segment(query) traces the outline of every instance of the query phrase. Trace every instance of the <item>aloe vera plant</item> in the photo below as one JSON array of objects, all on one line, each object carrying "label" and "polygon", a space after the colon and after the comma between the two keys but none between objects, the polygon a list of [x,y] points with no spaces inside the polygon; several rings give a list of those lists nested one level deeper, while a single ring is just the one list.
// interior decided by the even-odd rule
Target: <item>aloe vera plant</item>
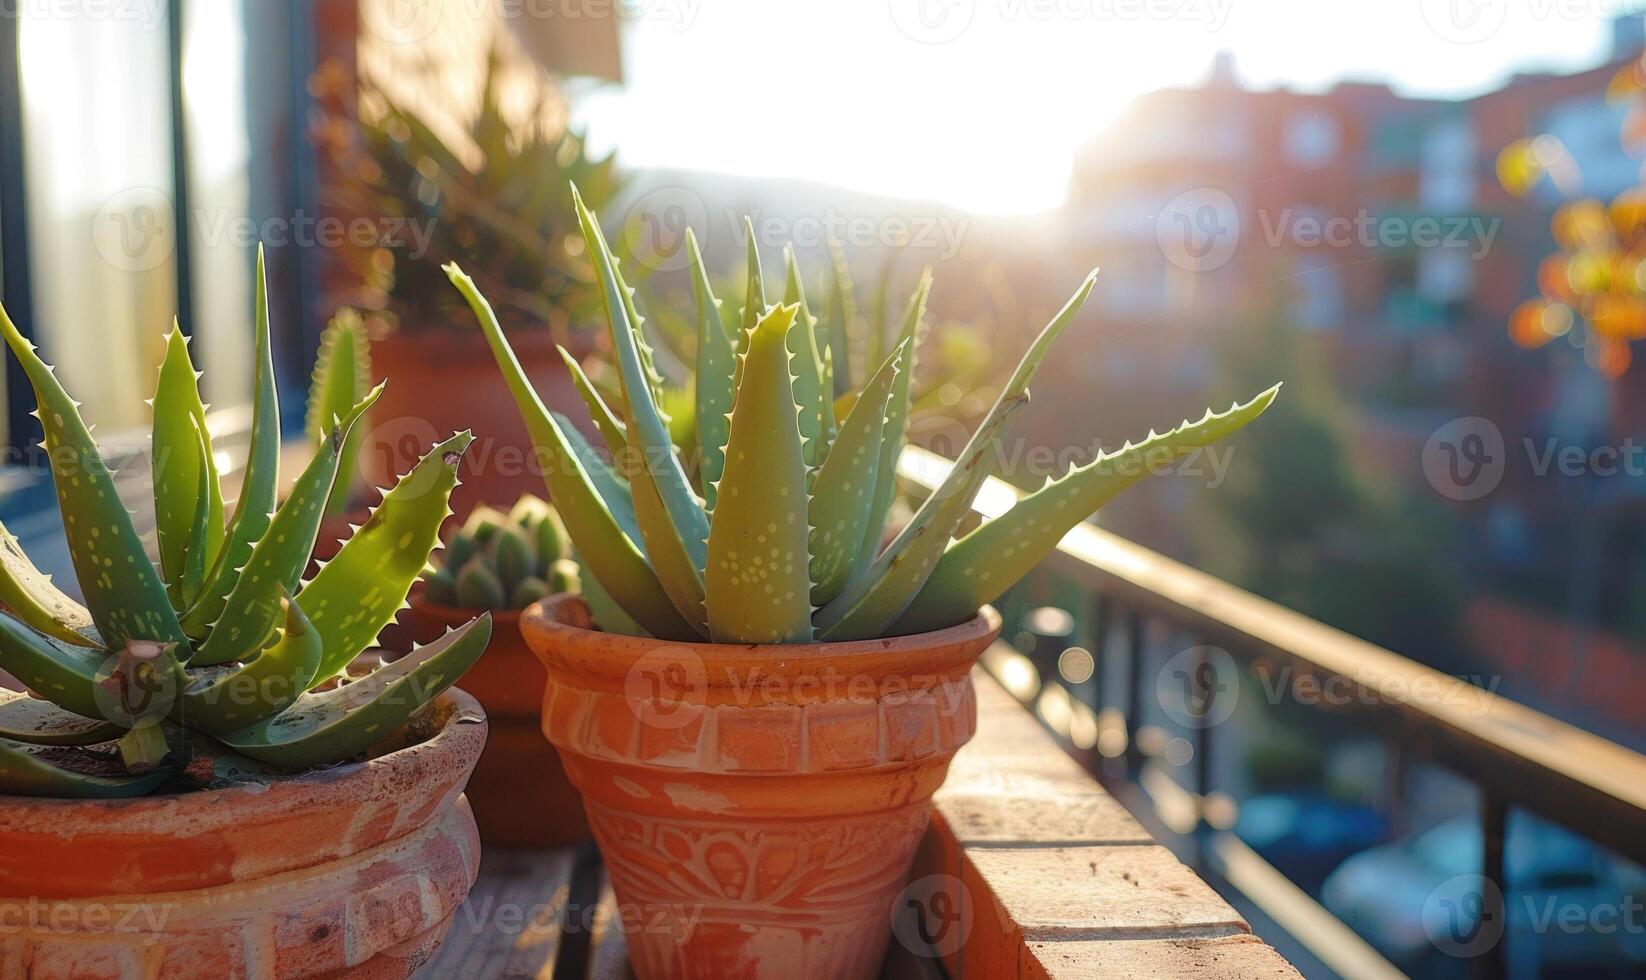
[{"label": "aloe vera plant", "polygon": [[159,566],[152,563],[76,404],[1,307],[0,329],[34,391],[72,562],[85,605],[58,589],[0,527],[0,664],[36,696],[0,691],[0,793],[70,798],[132,796],[194,785],[226,763],[243,771],[291,770],[344,761],[367,752],[453,683],[485,649],[492,625],[485,614],[365,679],[349,679],[346,669],[396,614],[434,547],[470,434],[458,433],[438,444],[384,496],[369,518],[309,582],[301,580],[350,435],[383,388],[367,391],[329,419],[311,460],[282,503],[275,504],[280,436],[262,261],[258,254],[255,418],[248,464],[232,517],[228,519],[187,341],[176,329],[168,336],[155,399],[153,468]]},{"label": "aloe vera plant", "polygon": [[579,387],[612,457],[594,451],[568,419],[547,410],[524,375],[486,298],[455,264],[446,271],[479,320],[545,463],[546,480],[590,574],[640,627],[658,638],[763,644],[858,640],[953,626],[994,600],[1056,546],[1064,533],[1133,482],[1183,452],[1230,434],[1262,414],[1278,393],[1278,385],[1231,409],[1132,443],[1074,469],[955,541],[1015,412],[1028,402],[1031,379],[1095,285],[1095,271],[1037,337],[943,481],[885,547],[882,530],[892,503],[930,277],[923,277],[902,317],[900,331],[861,390],[833,397],[842,374],[844,331],[816,329],[791,255],[780,300],[768,303],[758,252],[750,235],[747,300],[738,317],[723,316],[694,242],[690,248],[697,304],[696,467],[688,467],[668,440],[661,391],[634,298],[596,220],[574,191],[583,234],[601,288],[619,384],[610,405],[588,384]]},{"label": "aloe vera plant", "polygon": [[447,542],[442,562],[432,563],[424,575],[424,596],[433,603],[466,609],[519,610],[551,594],[579,591],[578,564],[572,559],[569,535],[557,511],[540,497],[524,494],[507,514],[487,506],[477,507]]},{"label": "aloe vera plant", "polygon": [[[310,385],[306,416],[306,430],[311,442],[317,446],[330,437],[333,428],[359,401],[367,396],[371,387],[370,341],[363,321],[356,311],[346,308],[338,311],[321,334],[318,354]],[[367,420],[362,419],[344,441],[333,486],[326,505],[327,517],[345,512],[357,497],[355,483],[361,438],[367,429]]]}]

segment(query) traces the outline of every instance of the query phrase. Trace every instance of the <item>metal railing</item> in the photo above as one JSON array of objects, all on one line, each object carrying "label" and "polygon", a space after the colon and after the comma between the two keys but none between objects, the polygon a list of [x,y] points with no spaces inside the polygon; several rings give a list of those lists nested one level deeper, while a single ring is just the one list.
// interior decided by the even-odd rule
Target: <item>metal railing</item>
[{"label": "metal railing", "polygon": [[[1089,594],[1100,630],[1091,652],[1099,663],[1117,654],[1108,638],[1118,631],[1126,666],[1121,708],[1099,712],[1099,753],[1117,764],[1094,771],[1145,823],[1192,840],[1191,862],[1220,876],[1333,972],[1352,977],[1400,975],[1384,957],[1228,831],[1227,803],[1212,784],[1213,725],[1192,726],[1192,789],[1181,786],[1158,761],[1160,738],[1141,722],[1150,624],[1163,623],[1195,639],[1186,649],[1221,649],[1249,672],[1289,671],[1356,693],[1340,702],[1363,715],[1401,758],[1437,762],[1479,788],[1483,878],[1481,921],[1504,921],[1509,884],[1505,875],[1505,829],[1510,808],[1520,808],[1559,824],[1635,863],[1646,863],[1646,756],[1275,604],[1087,523],[1067,533],[1046,566]],[[949,460],[913,446],[900,459],[899,475],[926,492],[935,489],[949,469]],[[985,518],[1008,509],[1019,493],[1001,480],[989,480],[973,506]],[[1483,976],[1507,975],[1510,936],[1476,956],[1475,969]],[[1193,711],[1214,712],[1218,685],[1202,683]]]}]

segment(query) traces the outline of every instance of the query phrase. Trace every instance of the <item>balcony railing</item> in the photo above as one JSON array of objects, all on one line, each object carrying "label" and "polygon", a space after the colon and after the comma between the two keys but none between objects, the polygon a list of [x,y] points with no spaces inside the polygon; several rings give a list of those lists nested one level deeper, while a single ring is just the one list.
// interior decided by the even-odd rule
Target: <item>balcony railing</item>
[{"label": "balcony railing", "polygon": [[[1521,809],[1552,821],[1637,864],[1646,862],[1646,756],[1270,602],[1090,524],[1069,531],[1048,563],[1050,573],[1079,585],[1088,594],[1096,633],[1094,660],[1124,659],[1122,691],[1070,691],[1090,711],[1097,729],[1085,762],[1150,829],[1177,840],[1178,850],[1202,875],[1231,889],[1329,969],[1347,978],[1400,975],[1385,958],[1231,833],[1233,803],[1213,783],[1216,723],[1183,725],[1193,743],[1188,767],[1165,757],[1173,739],[1144,721],[1152,637],[1162,629],[1186,639],[1175,647],[1192,652],[1183,672],[1187,710],[1203,719],[1216,718],[1218,696],[1228,696],[1209,659],[1224,653],[1248,673],[1271,678],[1281,671],[1354,696],[1333,698],[1331,707],[1357,713],[1360,724],[1384,739],[1399,768],[1424,760],[1439,764],[1478,787],[1482,850],[1479,922],[1504,922],[1511,888],[1505,873],[1507,820],[1511,809]],[[911,447],[900,461],[900,473],[914,485],[932,491],[949,469],[947,459]],[[990,659],[1008,689],[1033,700],[1046,721],[1048,702],[1037,696],[1037,673],[1009,655]],[[1470,957],[1481,976],[1507,976],[1514,940],[1512,933]],[[999,514],[1016,499],[1017,490],[991,479],[974,506],[983,517]],[[1068,697],[1048,704],[1066,736]],[[1188,769],[1181,782],[1170,773]]]}]

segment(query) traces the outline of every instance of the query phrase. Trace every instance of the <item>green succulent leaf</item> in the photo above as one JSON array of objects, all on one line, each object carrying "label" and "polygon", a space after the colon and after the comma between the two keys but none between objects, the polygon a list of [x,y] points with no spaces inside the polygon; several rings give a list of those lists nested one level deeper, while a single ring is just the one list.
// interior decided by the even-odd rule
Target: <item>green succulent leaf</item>
[{"label": "green succulent leaf", "polygon": [[[317,445],[329,437],[333,428],[372,388],[369,341],[364,322],[354,310],[344,308],[338,311],[321,335],[319,350],[310,386],[305,428],[311,443]],[[351,484],[355,477],[360,447],[366,428],[361,424],[344,442],[332,491],[326,507],[326,515],[331,516],[343,513],[351,503]]]},{"label": "green succulent leaf", "polygon": [[[166,352],[153,401],[152,453],[156,528],[160,564],[174,608],[185,610],[202,584],[199,579],[188,582],[187,568],[192,564],[210,568],[226,535],[225,507],[198,385],[199,375],[192,362],[186,338],[176,324],[166,338]],[[196,534],[204,527],[204,537]]]},{"label": "green succulent leaf", "polygon": [[906,634],[943,628],[965,620],[983,605],[993,601],[1055,548],[1066,533],[1122,491],[1191,450],[1211,444],[1244,427],[1264,412],[1278,395],[1278,385],[1220,414],[1208,413],[1195,423],[1185,422],[1164,435],[1151,434],[1146,440],[1100,456],[1019,500],[1004,513],[988,521],[949,547],[914,602],[895,625],[894,633]]},{"label": "green succulent leaf", "polygon": [[618,474],[607,460],[599,455],[569,419],[559,413],[552,413],[552,420],[563,434],[567,446],[584,472],[599,499],[631,546],[641,554],[645,555],[645,547],[636,515],[629,483]]},{"label": "green succulent leaf", "polygon": [[189,728],[210,733],[239,729],[273,716],[291,706],[308,689],[320,667],[324,642],[295,601],[282,597],[284,624],[271,644],[241,666],[197,673],[182,691],[172,712],[172,719]]},{"label": "green succulent leaf", "polygon": [[297,595],[297,600],[321,640],[323,658],[314,680],[315,685],[342,673],[393,619],[437,544],[440,526],[450,514],[449,501],[463,456],[474,436],[465,430],[435,445],[384,497],[365,522]]},{"label": "green succulent leaf", "polygon": [[203,667],[245,659],[266,643],[282,617],[282,597],[297,591],[302,573],[310,561],[318,531],[337,472],[342,446],[351,431],[384,391],[380,384],[350,410],[333,431],[332,438],[322,441],[310,463],[279,508],[239,576],[221,617],[211,625],[207,639],[199,646],[189,663]]},{"label": "green succulent leaf", "polygon": [[92,745],[118,738],[124,729],[111,722],[86,717],[66,711],[47,700],[22,693],[0,689],[0,738],[37,745],[74,746]]},{"label": "green succulent leaf", "polygon": [[708,542],[707,603],[711,639],[720,643],[804,643],[812,638],[808,536],[808,475],[802,444],[787,341],[800,307],[790,305],[774,308],[756,326],[746,348],[742,380],[732,414],[720,506],[716,508]]},{"label": "green succulent leaf", "polygon": [[16,537],[0,523],[0,606],[31,627],[69,644],[92,647],[100,646],[90,614],[83,606],[57,588],[52,582],[51,576],[40,571],[27,556]]},{"label": "green succulent leaf", "polygon": [[971,502],[989,474],[989,466],[1009,418],[1029,400],[1029,385],[1059,336],[1073,321],[1096,282],[1094,271],[1030,346],[989,412],[958,456],[946,479],[922,504],[908,524],[862,577],[853,580],[836,600],[818,613],[817,623],[826,639],[849,640],[879,635],[902,615],[925,583],[959,525],[970,511]]},{"label": "green succulent leaf", "polygon": [[795,397],[802,410],[799,418],[805,456],[809,467],[815,468],[821,462],[834,436],[833,399],[825,387],[822,359],[816,343],[815,329],[817,321],[808,310],[800,271],[792,245],[785,248],[786,280],[784,303],[799,306],[795,327],[789,332],[788,343],[793,368]]},{"label": "green succulent leaf", "polygon": [[591,416],[609,451],[614,457],[623,452],[627,445],[627,435],[624,423],[611,410],[592,383],[581,366],[564,347],[557,347],[572,377],[575,387],[589,409]]},{"label": "green succulent leaf", "polygon": [[[898,342],[908,344],[903,366],[894,382],[887,409],[887,416],[881,444],[881,455],[876,475],[876,486],[867,525],[871,530],[883,527],[896,493],[895,468],[904,444],[905,430],[909,413],[911,381],[917,362],[919,335],[931,284],[931,271],[926,269],[906,309]],[[850,578],[857,579],[865,575],[876,557],[880,543],[879,532],[872,530],[864,536]],[[875,344],[872,348],[877,358],[882,345]]]},{"label": "green succulent leaf", "polygon": [[[638,544],[638,532],[631,538],[607,503],[586,459],[594,453],[570,425],[563,425],[550,414],[531,385],[502,332],[490,305],[467,276],[454,263],[445,267],[449,278],[464,296],[478,320],[542,458],[549,494],[573,531],[573,540],[587,567],[616,593],[623,596],[625,609],[655,637],[683,640],[697,635],[672,605]],[[604,473],[605,482],[617,482],[608,467]]]},{"label": "green succulent leaf", "polygon": [[853,332],[859,316],[856,301],[855,287],[849,263],[840,243],[830,236],[827,244],[831,262],[831,290],[826,344],[832,364],[833,397],[837,399],[856,390],[851,365]]},{"label": "green succulent leaf", "polygon": [[160,575],[146,557],[146,551],[117,492],[112,477],[75,404],[30,343],[0,307],[0,328],[33,388],[43,429],[70,555],[91,616],[105,642],[118,647],[129,640],[186,641]]},{"label": "green succulent leaf", "polygon": [[455,580],[455,592],[458,606],[467,609],[499,609],[504,607],[508,594],[498,574],[487,561],[485,556],[476,556],[458,570]]},{"label": "green succulent leaf", "polygon": [[257,257],[255,317],[257,334],[255,352],[256,366],[250,451],[236,506],[223,544],[209,570],[200,597],[183,617],[183,628],[190,637],[203,639],[213,623],[217,622],[256,543],[264,538],[276,508],[281,434],[278,399],[270,340],[270,330],[263,248],[259,246]]},{"label": "green succulent leaf", "polygon": [[516,610],[523,609],[544,598],[555,591],[549,582],[542,578],[533,576],[524,579],[516,585],[509,598],[507,607]]},{"label": "green succulent leaf", "polygon": [[868,524],[880,459],[880,449],[891,391],[909,345],[900,343],[856,400],[816,477],[810,506],[812,603],[823,607],[844,589],[865,534],[879,535],[880,529]]},{"label": "green succulent leaf", "polygon": [[55,765],[52,759],[61,759],[68,750],[53,746],[32,745],[0,737],[0,794],[53,799],[108,799],[141,797],[158,788],[171,775],[169,770],[159,769],[136,776],[106,776],[85,774]]},{"label": "green succulent leaf", "polygon": [[381,742],[462,676],[484,652],[492,632],[491,614],[486,613],[433,642],[379,668],[367,677],[318,693],[305,694],[290,709],[250,727],[217,735],[218,740],[245,756],[287,769],[302,769],[352,760]]},{"label": "green succulent leaf", "polygon": [[550,507],[536,526],[538,563],[545,568],[551,566],[557,561],[569,557],[571,550],[569,534],[558,512]]},{"label": "green succulent leaf", "polygon": [[594,218],[573,190],[584,236],[601,288],[625,402],[624,421],[633,465],[624,467],[648,557],[664,590],[679,613],[702,636],[706,631],[703,603],[708,518],[676,456],[666,420],[659,411],[654,396],[652,373],[638,343],[638,322],[629,292],[616,273],[615,261]]},{"label": "green succulent leaf", "polygon": [[695,386],[697,435],[700,454],[700,483],[707,507],[712,509],[716,498],[717,486],[724,469],[724,454],[734,393],[732,383],[736,367],[736,355],[730,339],[725,331],[721,301],[714,296],[705,265],[694,232],[687,228],[687,247],[692,267],[697,316],[696,332],[697,340]]}]

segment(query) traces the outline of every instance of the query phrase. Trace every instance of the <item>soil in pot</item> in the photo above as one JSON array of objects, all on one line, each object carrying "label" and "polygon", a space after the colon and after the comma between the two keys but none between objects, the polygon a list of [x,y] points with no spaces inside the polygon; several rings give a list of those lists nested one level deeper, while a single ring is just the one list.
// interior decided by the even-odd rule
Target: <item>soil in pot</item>
[{"label": "soil in pot", "polygon": [[431,957],[478,874],[479,842],[462,789],[486,741],[486,717],[472,698],[455,688],[434,702],[393,744],[402,746],[369,760],[289,777],[237,779],[219,788],[132,800],[82,802],[0,796],[0,906],[21,910],[22,919],[0,933],[0,976],[18,970],[32,978],[116,978],[405,977]]},{"label": "soil in pot", "polygon": [[987,608],[966,624],[927,634],[861,642],[771,647],[667,642],[595,631],[581,599],[561,596],[531,607],[522,618],[523,636],[550,674],[541,721],[584,800],[621,907],[647,926],[626,935],[634,968],[641,978],[869,978],[878,976],[889,938],[891,910],[928,823],[931,795],[945,778],[951,758],[975,730],[976,704],[969,669],[1000,630],[999,616]]},{"label": "soil in pot", "polygon": [[[485,846],[538,850],[586,842],[592,837],[579,793],[567,777],[558,752],[544,739],[539,721],[547,675],[520,635],[518,611],[493,610],[494,630],[487,650],[463,678],[463,687],[483,705],[490,725],[490,738],[466,790]],[[408,639],[418,644],[433,642],[448,630],[471,620],[476,613],[427,602],[419,586],[412,595],[411,608],[403,614]]]}]

